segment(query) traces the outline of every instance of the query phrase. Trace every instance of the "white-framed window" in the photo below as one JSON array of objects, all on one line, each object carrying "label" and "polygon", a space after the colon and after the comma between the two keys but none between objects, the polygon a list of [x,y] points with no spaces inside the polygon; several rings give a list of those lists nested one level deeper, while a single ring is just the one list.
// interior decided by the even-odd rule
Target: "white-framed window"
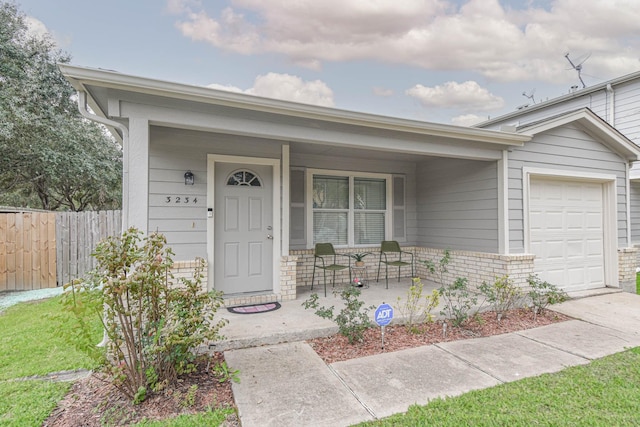
[{"label": "white-framed window", "polygon": [[337,246],[364,246],[379,245],[381,241],[389,239],[391,235],[392,187],[392,176],[384,174],[362,173],[308,169],[306,178],[307,188],[307,241],[311,247],[316,243],[329,242]]}]

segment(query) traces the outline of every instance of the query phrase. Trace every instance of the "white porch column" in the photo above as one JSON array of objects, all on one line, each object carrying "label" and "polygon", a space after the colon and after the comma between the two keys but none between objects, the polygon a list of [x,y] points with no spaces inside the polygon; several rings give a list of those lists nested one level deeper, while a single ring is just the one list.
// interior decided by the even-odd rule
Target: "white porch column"
[{"label": "white porch column", "polygon": [[149,169],[149,124],[147,119],[135,118],[129,118],[129,143],[125,153],[126,168],[128,171],[128,183],[124,187],[123,201],[126,201],[126,210],[123,217],[123,226],[126,222],[127,227],[135,227],[146,233],[149,232],[148,227],[148,217]]},{"label": "white porch column", "polygon": [[509,197],[508,164],[508,150],[502,150],[502,159],[497,161],[498,196],[498,252],[503,255],[508,255],[510,252],[509,237],[510,239],[509,216]]}]

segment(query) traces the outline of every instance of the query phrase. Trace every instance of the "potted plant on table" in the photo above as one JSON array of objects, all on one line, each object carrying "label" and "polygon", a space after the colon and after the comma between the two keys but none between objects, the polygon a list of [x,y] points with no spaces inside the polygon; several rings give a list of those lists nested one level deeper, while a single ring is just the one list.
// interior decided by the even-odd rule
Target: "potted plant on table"
[{"label": "potted plant on table", "polygon": [[363,260],[366,256],[370,254],[369,252],[360,252],[362,253],[358,253],[348,254],[348,256],[355,260],[355,266],[358,267],[363,267],[365,264]]}]

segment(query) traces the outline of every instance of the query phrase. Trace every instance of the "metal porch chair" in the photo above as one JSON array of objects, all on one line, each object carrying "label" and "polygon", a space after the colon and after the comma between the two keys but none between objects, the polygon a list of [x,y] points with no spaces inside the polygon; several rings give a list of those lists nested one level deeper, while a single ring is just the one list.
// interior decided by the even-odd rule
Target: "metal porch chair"
[{"label": "metal porch chair", "polygon": [[[351,282],[351,277],[350,260],[351,258],[346,255],[336,253],[332,243],[318,243],[315,245],[314,256],[314,266],[312,276],[312,280],[311,289],[313,289],[316,268],[322,269],[324,277],[324,293],[326,298],[326,270],[333,272],[332,287],[335,287],[335,279],[336,271],[347,269],[349,269],[349,282]],[[345,257],[349,260],[347,265],[337,263],[337,257]]]},{"label": "metal porch chair", "polygon": [[[377,281],[379,282],[381,266],[384,262],[385,268],[386,289],[388,289],[388,266],[398,267],[398,283],[400,280],[400,276],[401,268],[407,266],[411,266],[411,273],[413,278],[415,276],[414,261],[414,254],[410,252],[402,251],[398,241],[382,241],[381,243],[380,254],[377,277]],[[411,261],[409,262],[402,259],[403,254],[410,256]]]}]

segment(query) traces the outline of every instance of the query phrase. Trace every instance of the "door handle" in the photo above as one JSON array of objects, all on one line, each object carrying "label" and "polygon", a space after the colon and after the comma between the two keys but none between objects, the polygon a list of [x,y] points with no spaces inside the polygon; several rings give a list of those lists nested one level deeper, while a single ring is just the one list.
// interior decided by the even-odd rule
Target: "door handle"
[{"label": "door handle", "polygon": [[270,234],[268,234],[267,237],[267,239],[269,239],[273,240],[273,236]]}]

